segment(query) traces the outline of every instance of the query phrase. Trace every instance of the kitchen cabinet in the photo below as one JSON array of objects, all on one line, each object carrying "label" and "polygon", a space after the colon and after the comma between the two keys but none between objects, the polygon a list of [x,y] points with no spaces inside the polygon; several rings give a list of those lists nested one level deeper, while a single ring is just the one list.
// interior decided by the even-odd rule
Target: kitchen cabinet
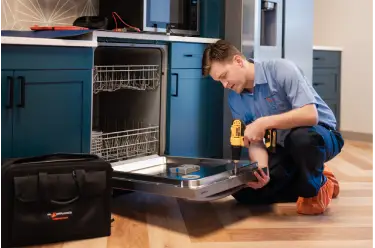
[{"label": "kitchen cabinet", "polygon": [[[70,59],[76,60],[76,56],[85,55],[79,53],[64,61],[68,64],[62,65],[60,60],[56,63],[52,60],[42,61],[53,56],[53,50],[50,46],[45,50],[40,47],[19,46],[18,50],[13,46],[2,45],[3,66],[8,69],[2,71],[2,99],[1,103],[2,113],[2,160],[13,157],[36,156],[52,153],[77,153],[90,151],[91,109],[91,98],[92,72],[90,68],[76,67],[77,63],[69,63]],[[18,63],[14,58],[21,58],[19,51],[24,52],[23,60]],[[65,49],[56,48],[58,53]],[[69,47],[64,50],[70,53]],[[39,55],[34,52],[39,49]],[[37,61],[35,64],[30,61]]]},{"label": "kitchen cabinet", "polygon": [[169,154],[175,156],[200,157],[220,157],[222,145],[222,126],[218,121],[222,120],[222,96],[221,85],[208,78],[202,77],[200,69],[172,69],[171,73],[170,104],[170,121],[169,136],[170,140],[169,145]]},{"label": "kitchen cabinet", "polygon": [[340,102],[341,96],[340,92],[341,86],[341,51],[325,50],[313,50],[313,75],[312,84],[314,88],[319,95],[326,103],[330,107],[334,114],[337,120],[337,129],[341,128],[340,127]]},{"label": "kitchen cabinet", "polygon": [[167,137],[167,148],[166,153],[173,156],[206,157],[222,157],[222,151],[223,90],[221,84],[216,82],[210,77],[203,77],[201,66],[203,53],[207,44],[175,42],[170,45],[170,56],[169,61],[170,73],[169,77],[168,98],[167,130],[169,130]]},{"label": "kitchen cabinet", "polygon": [[13,71],[2,70],[1,83],[1,153],[2,157],[10,157],[12,154],[12,142],[13,128],[12,119],[13,119],[12,112],[13,114],[12,107],[13,101],[10,96],[10,93],[13,91],[12,88],[14,84],[13,81]]},{"label": "kitchen cabinet", "polygon": [[200,36],[207,38],[224,38],[225,24],[225,0],[205,0],[200,2],[201,11],[200,20]]}]

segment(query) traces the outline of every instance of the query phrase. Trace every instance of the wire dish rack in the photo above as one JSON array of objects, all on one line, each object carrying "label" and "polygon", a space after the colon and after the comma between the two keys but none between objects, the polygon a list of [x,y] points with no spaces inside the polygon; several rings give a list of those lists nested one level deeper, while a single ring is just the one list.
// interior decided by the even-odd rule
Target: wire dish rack
[{"label": "wire dish rack", "polygon": [[94,78],[93,93],[96,94],[103,91],[107,91],[110,92],[122,89],[143,90],[155,90],[159,86],[160,82],[160,67],[157,65],[113,65],[109,66],[95,66],[94,71]]},{"label": "wire dish rack", "polygon": [[92,136],[91,147],[91,153],[96,155],[101,156],[102,144],[102,132],[92,131],[91,138]]},{"label": "wire dish rack", "polygon": [[91,153],[96,154],[101,157],[105,160],[109,162],[113,162],[122,160],[134,157],[141,156],[151,155],[157,153],[158,149],[159,137],[159,126],[152,126],[148,127],[123,131],[118,132],[106,133],[95,132],[92,137],[92,142]]}]

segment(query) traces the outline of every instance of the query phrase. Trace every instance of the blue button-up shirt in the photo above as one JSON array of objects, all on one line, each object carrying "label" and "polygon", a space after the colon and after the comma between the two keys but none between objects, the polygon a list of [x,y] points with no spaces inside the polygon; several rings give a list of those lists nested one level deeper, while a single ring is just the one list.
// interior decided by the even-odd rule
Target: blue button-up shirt
[{"label": "blue button-up shirt", "polygon": [[[264,61],[251,60],[255,66],[255,71],[254,88],[252,93],[245,91],[239,94],[233,91],[229,92],[228,100],[233,118],[242,120],[246,125],[261,117],[284,113],[293,109],[301,107],[308,104],[315,104],[317,108],[319,118],[319,122],[323,123],[333,128],[336,128],[336,119],[332,111],[316,92],[303,73],[301,69],[292,62],[285,59],[275,59]],[[277,143],[283,146],[285,138],[291,130],[277,130]]]}]

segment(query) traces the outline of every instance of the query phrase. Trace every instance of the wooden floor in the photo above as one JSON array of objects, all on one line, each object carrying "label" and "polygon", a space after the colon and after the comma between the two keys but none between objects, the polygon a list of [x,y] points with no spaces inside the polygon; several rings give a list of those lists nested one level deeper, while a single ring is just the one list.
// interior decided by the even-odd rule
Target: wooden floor
[{"label": "wooden floor", "polygon": [[232,197],[209,203],[195,203],[163,197],[134,193],[123,196],[114,200],[114,219],[111,237],[42,246],[46,247],[111,248],[117,247],[141,248],[219,248],[223,247],[244,248],[269,248],[278,246],[282,248],[288,247],[299,248],[350,248],[354,247],[363,248],[372,247],[373,199],[373,180],[372,176],[373,162],[372,144],[350,141],[346,141],[345,147],[339,156],[328,163],[340,181],[341,192],[338,198],[333,201],[329,209],[324,215],[316,216],[300,216],[295,211],[295,204],[279,204],[270,209],[250,209],[246,207],[237,205]]}]

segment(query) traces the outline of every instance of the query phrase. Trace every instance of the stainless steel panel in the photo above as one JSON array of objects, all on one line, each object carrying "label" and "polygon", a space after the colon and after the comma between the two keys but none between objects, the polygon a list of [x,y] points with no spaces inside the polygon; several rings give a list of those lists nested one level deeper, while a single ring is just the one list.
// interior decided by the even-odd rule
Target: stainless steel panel
[{"label": "stainless steel panel", "polygon": [[[281,58],[283,49],[283,0],[264,1],[260,0],[226,0],[225,24],[225,39],[237,47],[247,57],[261,60],[275,58]],[[229,141],[230,135],[230,126],[232,122],[232,115],[228,105],[228,90],[224,90],[224,94],[223,141],[223,158],[230,158],[231,154]],[[262,12],[262,6],[266,9]],[[267,7],[272,6],[270,10]]]},{"label": "stainless steel panel", "polygon": [[296,63],[301,68],[310,84],[312,80],[313,58],[313,11],[314,7],[313,0],[287,0],[283,3],[285,4],[284,23],[284,58],[288,59]]},{"label": "stainless steel panel", "polygon": [[225,3],[225,39],[230,42],[239,49],[240,49],[242,45],[242,25],[243,13],[242,8],[243,4],[243,0],[226,0]]},{"label": "stainless steel panel", "polygon": [[259,58],[263,59],[272,58],[280,58],[282,54],[282,31],[283,25],[282,21],[283,13],[283,1],[281,0],[266,1],[258,0],[226,0],[226,22],[225,39],[229,41],[241,50],[246,57],[253,58]]},{"label": "stainless steel panel", "polygon": [[[237,170],[234,170],[234,165],[229,160],[196,158],[172,157],[165,157],[165,161],[161,163],[160,162],[153,165],[146,166],[142,169],[138,169],[127,171],[115,170],[112,179],[113,188],[128,190],[139,191],[167,196],[187,199],[197,201],[208,201],[228,196],[241,188],[245,187],[246,183],[252,181],[257,180],[253,173],[258,168],[256,163],[251,163],[244,161],[240,162]],[[198,165],[201,168],[197,171],[191,172],[187,174],[174,174],[169,169],[186,164]]]}]

